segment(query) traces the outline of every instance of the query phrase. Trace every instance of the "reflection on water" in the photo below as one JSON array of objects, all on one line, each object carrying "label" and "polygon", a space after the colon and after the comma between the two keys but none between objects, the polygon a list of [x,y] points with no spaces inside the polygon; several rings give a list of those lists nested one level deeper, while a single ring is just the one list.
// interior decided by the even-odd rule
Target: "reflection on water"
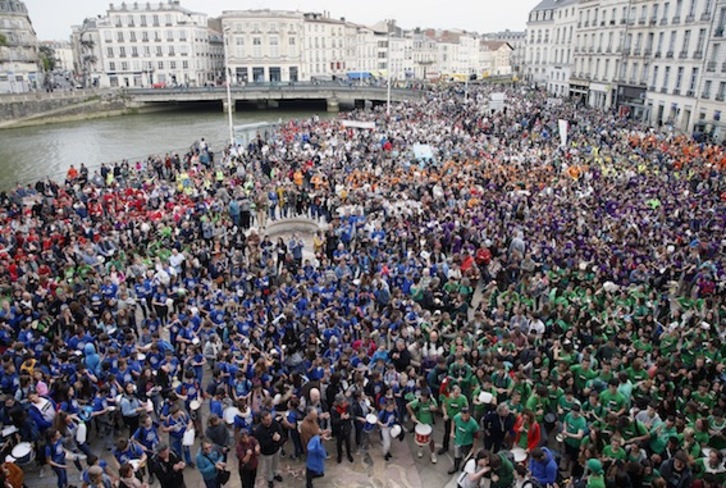
[{"label": "reflection on water", "polygon": [[[103,162],[111,162],[126,159],[133,161],[154,154],[186,150],[194,141],[204,138],[218,151],[228,136],[227,116],[221,111],[192,111],[178,111],[126,116],[0,131],[0,189],[9,189],[17,183],[31,183],[48,176],[57,180],[63,179],[70,164],[79,166],[82,161],[90,168],[98,167]],[[237,111],[234,121],[235,125],[255,122],[285,120],[293,118],[306,118],[317,112],[307,110],[299,111]]]}]

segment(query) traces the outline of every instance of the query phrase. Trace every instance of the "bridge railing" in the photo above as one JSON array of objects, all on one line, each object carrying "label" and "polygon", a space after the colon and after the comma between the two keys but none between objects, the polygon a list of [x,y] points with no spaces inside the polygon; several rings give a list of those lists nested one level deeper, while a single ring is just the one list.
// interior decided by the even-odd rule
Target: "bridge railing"
[{"label": "bridge railing", "polygon": [[[250,83],[243,85],[233,85],[230,89],[232,93],[258,92],[262,91],[271,93],[285,91],[294,91],[326,90],[352,92],[353,91],[386,92],[387,88],[385,86],[346,84],[331,82],[296,82],[294,83]],[[226,87],[221,86],[207,87],[175,87],[153,88],[125,88],[124,92],[131,96],[138,95],[188,94],[219,93],[226,93]],[[405,93],[420,92],[420,89],[404,87],[394,87],[391,91],[397,93]]]},{"label": "bridge railing", "polygon": [[78,98],[86,98],[94,96],[102,96],[114,93],[109,89],[85,89],[81,90],[63,90],[50,92],[42,91],[38,91],[22,93],[8,94],[0,94],[0,104],[10,103],[25,102],[41,100],[56,100]]}]

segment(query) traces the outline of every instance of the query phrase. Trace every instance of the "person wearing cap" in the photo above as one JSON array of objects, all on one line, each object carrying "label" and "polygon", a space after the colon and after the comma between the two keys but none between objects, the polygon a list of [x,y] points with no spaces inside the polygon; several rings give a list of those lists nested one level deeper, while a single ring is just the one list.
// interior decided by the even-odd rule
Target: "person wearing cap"
[{"label": "person wearing cap", "polygon": [[[406,408],[413,423],[431,426],[433,429],[433,414],[438,408],[435,400],[431,396],[431,392],[427,389],[422,389],[419,397],[406,404]],[[430,453],[430,459],[433,464],[437,464],[437,456],[435,450],[435,442],[432,435],[429,443]],[[423,447],[419,445],[418,456],[420,459],[423,455]]]},{"label": "person wearing cap", "polygon": [[161,488],[186,488],[184,478],[183,471],[186,465],[167,445],[163,443],[158,446],[158,450],[150,467],[160,484]]},{"label": "person wearing cap", "polygon": [[595,458],[590,458],[586,463],[587,473],[587,481],[586,488],[605,488],[606,484],[605,483],[604,472],[603,467],[601,461]]},{"label": "person wearing cap", "polygon": [[260,446],[257,440],[251,435],[249,429],[244,428],[239,430],[239,435],[235,450],[238,461],[239,473],[242,488],[254,488],[256,483],[258,464],[260,453]]},{"label": "person wearing cap", "polygon": [[689,458],[687,453],[682,450],[678,450],[673,457],[663,462],[659,469],[662,478],[665,480],[667,488],[686,488],[690,487],[693,480],[693,475],[689,465]]},{"label": "person wearing cap", "polygon": [[473,445],[475,436],[479,428],[477,422],[472,418],[468,405],[461,408],[461,411],[454,416],[450,433],[450,437],[454,439],[454,464],[447,474],[455,474],[460,468],[462,460],[469,454]]}]

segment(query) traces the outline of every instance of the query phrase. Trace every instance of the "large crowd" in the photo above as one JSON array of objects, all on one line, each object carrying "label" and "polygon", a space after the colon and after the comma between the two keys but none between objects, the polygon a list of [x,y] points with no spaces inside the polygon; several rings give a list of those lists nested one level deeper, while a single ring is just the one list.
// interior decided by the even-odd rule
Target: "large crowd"
[{"label": "large crowd", "polygon": [[[37,465],[56,476],[58,488],[78,484],[94,488],[184,487],[185,473],[197,468],[208,488],[220,488],[234,465],[244,488],[263,478],[268,486],[302,486],[279,470],[281,454],[306,465],[306,486],[324,473],[328,445],[333,462],[353,462],[358,455],[396,463],[390,440],[413,434],[423,455],[451,474],[460,488],[530,486],[714,488],[725,484],[726,408],[724,345],[726,330],[726,150],[665,130],[648,129],[611,114],[568,104],[548,104],[544,93],[509,87],[504,110],[487,110],[489,88],[470,87],[467,99],[458,88],[432,89],[422,101],[349,113],[340,117],[376,123],[373,130],[345,127],[339,119],[300,119],[256,136],[247,146],[214,150],[202,138],[186,152],[92,167],[71,166],[64,182],[42,181],[0,194],[0,386],[5,460],[0,475],[7,487],[20,488],[24,471]],[[272,238],[265,232],[273,221],[301,216],[321,224],[315,236],[290,233]],[[415,157],[415,144],[430,145],[431,157]],[[563,145],[558,120],[567,120],[567,139]],[[455,462],[437,462],[448,451]]]}]

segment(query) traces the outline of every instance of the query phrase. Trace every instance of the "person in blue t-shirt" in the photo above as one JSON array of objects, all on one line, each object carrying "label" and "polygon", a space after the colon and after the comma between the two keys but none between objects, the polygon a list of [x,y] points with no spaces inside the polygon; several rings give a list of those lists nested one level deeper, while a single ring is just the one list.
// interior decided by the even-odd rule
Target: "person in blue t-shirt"
[{"label": "person in blue t-shirt", "polygon": [[68,484],[66,457],[65,450],[63,446],[62,435],[58,429],[54,429],[49,432],[49,443],[46,445],[45,450],[46,463],[51,466],[57,477],[57,484],[58,488],[67,488]]},{"label": "person in blue t-shirt", "polygon": [[397,421],[398,414],[396,410],[396,404],[394,399],[387,399],[384,409],[379,412],[378,417],[379,427],[381,428],[382,442],[382,447],[385,461],[391,460],[390,448],[391,444],[391,433],[390,435],[391,428]]}]

